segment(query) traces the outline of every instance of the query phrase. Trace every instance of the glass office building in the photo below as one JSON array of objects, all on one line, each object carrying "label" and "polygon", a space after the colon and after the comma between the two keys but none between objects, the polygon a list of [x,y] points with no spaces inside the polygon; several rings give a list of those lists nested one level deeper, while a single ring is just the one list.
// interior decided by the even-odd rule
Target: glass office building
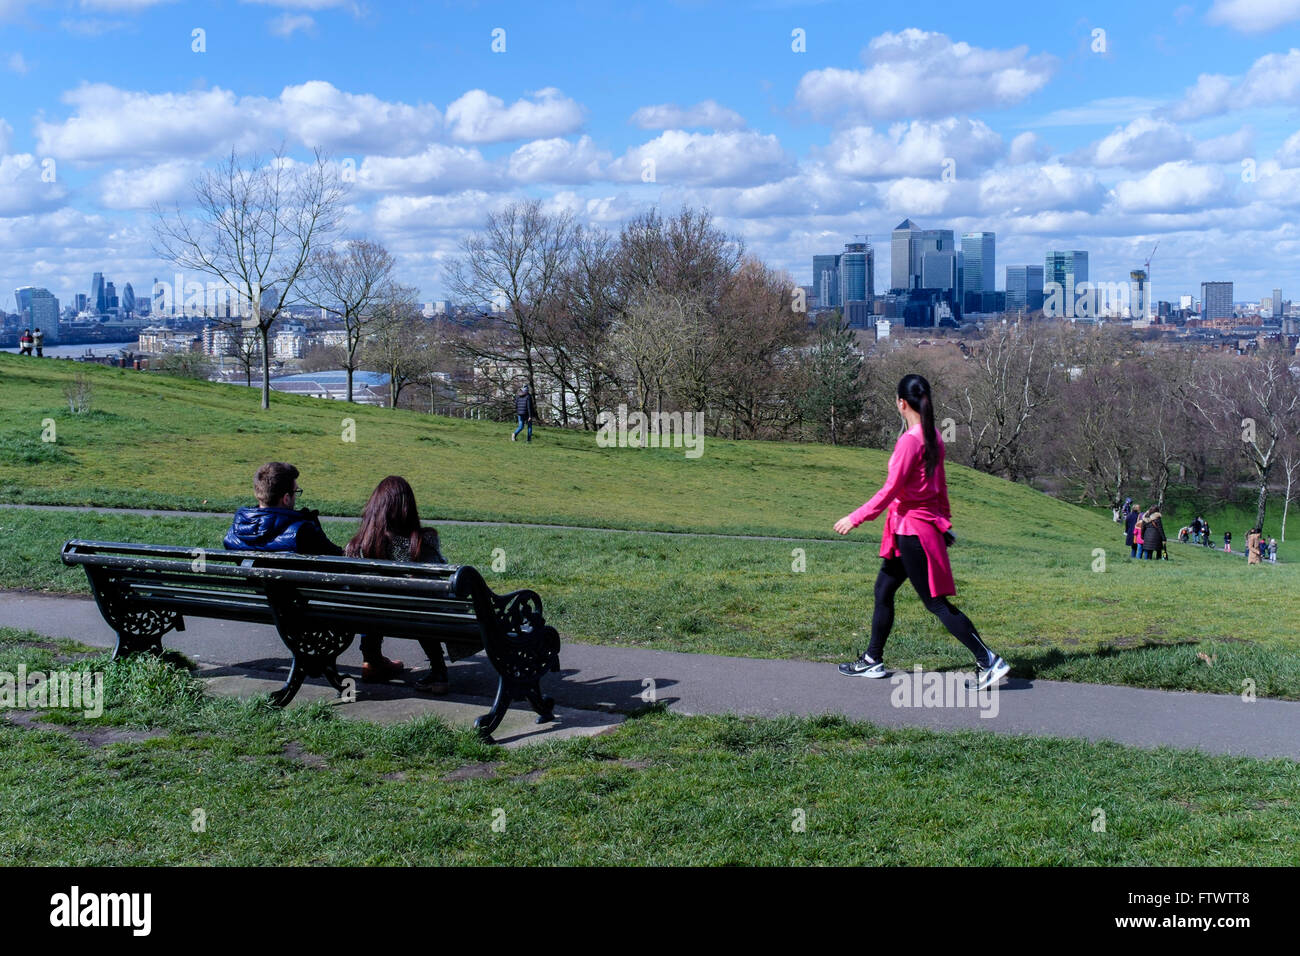
[{"label": "glass office building", "polygon": [[814,255],[813,260],[813,278],[812,287],[819,308],[833,308],[842,306],[840,294],[840,255]]},{"label": "glass office building", "polygon": [[1042,309],[1044,298],[1044,268],[1032,265],[1006,266],[1005,310],[1009,312],[1032,312]]}]

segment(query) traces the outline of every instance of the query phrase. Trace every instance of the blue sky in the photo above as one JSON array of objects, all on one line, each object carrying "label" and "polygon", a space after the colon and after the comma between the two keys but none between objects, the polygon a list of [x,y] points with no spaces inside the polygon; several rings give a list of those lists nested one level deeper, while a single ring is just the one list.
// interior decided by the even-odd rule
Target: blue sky
[{"label": "blue sky", "polygon": [[[866,232],[877,247],[876,289],[889,284],[888,232],[906,216],[929,228],[996,231],[999,288],[1007,263],[1040,262],[1047,248],[1088,248],[1094,279],[1121,280],[1160,242],[1152,267],[1156,297],[1175,299],[1208,279],[1233,279],[1237,300],[1256,299],[1276,286],[1300,299],[1300,0],[953,4],[804,2],[615,4],[357,3],[330,0],[188,3],[147,0],[0,0],[0,303],[12,310],[11,289],[30,282],[61,295],[88,291],[93,270],[142,291],[172,271],[150,253],[151,206],[183,199],[194,174],[230,149],[265,154],[283,141],[296,156],[318,144],[354,172],[347,233],[379,239],[399,256],[401,276],[427,300],[444,297],[443,265],[490,207],[534,195],[592,225],[610,229],[647,206],[706,205],[754,254],[807,284],[812,258]],[[505,52],[492,52],[493,29],[505,30]],[[794,30],[803,30],[806,53],[792,50]],[[193,51],[195,29],[203,31],[204,52]]]}]

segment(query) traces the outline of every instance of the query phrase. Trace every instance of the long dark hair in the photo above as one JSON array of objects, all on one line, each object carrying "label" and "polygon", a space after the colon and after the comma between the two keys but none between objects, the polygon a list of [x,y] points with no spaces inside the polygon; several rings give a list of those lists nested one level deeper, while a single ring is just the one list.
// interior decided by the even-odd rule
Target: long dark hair
[{"label": "long dark hair", "polygon": [[344,549],[347,556],[390,560],[392,551],[390,537],[409,536],[411,560],[418,562],[424,537],[412,488],[406,480],[398,476],[389,476],[381,481],[365,506],[360,529]]},{"label": "long dark hair", "polygon": [[900,380],[897,391],[898,398],[905,400],[910,407],[921,415],[922,432],[925,444],[924,462],[927,473],[932,475],[939,462],[940,454],[934,420],[933,404],[930,384],[923,376],[913,373],[905,376]]}]

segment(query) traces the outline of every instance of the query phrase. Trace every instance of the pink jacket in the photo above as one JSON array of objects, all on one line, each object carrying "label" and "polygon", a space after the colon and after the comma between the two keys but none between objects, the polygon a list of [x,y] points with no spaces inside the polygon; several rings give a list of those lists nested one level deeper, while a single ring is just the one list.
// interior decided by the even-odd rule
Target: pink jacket
[{"label": "pink jacket", "polygon": [[933,475],[927,475],[924,466],[924,440],[919,422],[900,436],[889,461],[888,476],[884,486],[869,500],[849,516],[854,527],[887,511],[879,555],[886,559],[897,554],[895,535],[916,535],[927,557],[931,595],[936,597],[954,595],[956,591],[943,534],[952,527],[944,466],[945,450],[942,438],[936,435],[940,456]]}]

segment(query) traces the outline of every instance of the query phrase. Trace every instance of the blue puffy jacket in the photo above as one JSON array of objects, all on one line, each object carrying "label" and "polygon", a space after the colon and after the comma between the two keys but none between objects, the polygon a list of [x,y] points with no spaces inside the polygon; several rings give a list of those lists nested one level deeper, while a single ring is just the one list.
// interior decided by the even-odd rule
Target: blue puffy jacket
[{"label": "blue puffy jacket", "polygon": [[240,508],[235,514],[231,526],[222,542],[227,550],[246,550],[331,555],[342,555],[342,550],[325,535],[316,514],[282,507]]}]

